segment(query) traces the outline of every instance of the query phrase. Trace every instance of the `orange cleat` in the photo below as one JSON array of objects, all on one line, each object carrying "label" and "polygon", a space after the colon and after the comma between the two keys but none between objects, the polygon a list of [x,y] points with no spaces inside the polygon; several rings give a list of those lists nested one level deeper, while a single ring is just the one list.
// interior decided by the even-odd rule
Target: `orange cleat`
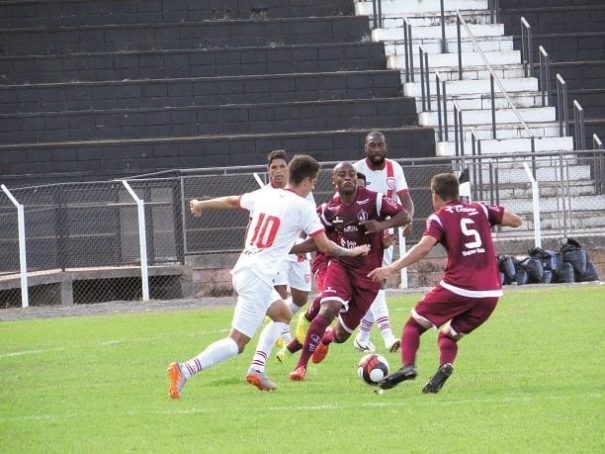
[{"label": "orange cleat", "polygon": [[174,400],[180,399],[181,390],[185,384],[186,380],[181,371],[179,362],[172,362],[167,370],[170,383],[169,396]]},{"label": "orange cleat", "polygon": [[296,381],[300,381],[304,380],[306,373],[306,368],[303,366],[299,366],[292,372],[289,375],[290,380]]},{"label": "orange cleat", "polygon": [[273,391],[277,389],[277,385],[270,381],[264,372],[259,372],[253,369],[249,369],[247,374],[245,378],[246,382],[247,382],[262,391]]},{"label": "orange cleat", "polygon": [[323,361],[327,355],[329,350],[329,344],[326,344],[320,343],[317,347],[313,353],[311,358],[313,363],[317,364]]}]

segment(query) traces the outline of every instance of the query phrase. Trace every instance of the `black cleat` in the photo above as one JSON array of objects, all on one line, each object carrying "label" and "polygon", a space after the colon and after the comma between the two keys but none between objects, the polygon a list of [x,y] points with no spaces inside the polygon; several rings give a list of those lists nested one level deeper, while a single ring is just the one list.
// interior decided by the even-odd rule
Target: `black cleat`
[{"label": "black cleat", "polygon": [[380,389],[384,390],[393,388],[403,381],[407,380],[411,380],[416,378],[417,374],[416,368],[412,365],[404,366],[397,371],[389,375],[379,382],[378,385]]},{"label": "black cleat", "polygon": [[427,383],[422,390],[423,393],[438,393],[441,389],[447,380],[453,372],[453,364],[447,363],[440,366],[437,372]]}]

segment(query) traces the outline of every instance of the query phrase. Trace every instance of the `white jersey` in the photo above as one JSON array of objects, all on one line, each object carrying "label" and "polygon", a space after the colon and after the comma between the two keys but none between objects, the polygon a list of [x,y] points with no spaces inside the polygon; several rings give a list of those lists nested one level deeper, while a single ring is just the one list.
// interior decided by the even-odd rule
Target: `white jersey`
[{"label": "white jersey", "polygon": [[373,170],[368,165],[367,159],[363,159],[354,163],[355,170],[365,175],[366,179],[366,185],[367,189],[377,192],[379,192],[396,201],[399,201],[398,193],[404,190],[408,190],[407,183],[401,166],[395,161],[389,159],[385,159],[385,164],[383,169],[379,170]]},{"label": "white jersey", "polygon": [[280,264],[296,241],[301,231],[312,237],[324,231],[313,204],[289,190],[283,189],[275,189],[268,191],[263,188],[253,192],[244,194],[240,198],[240,207],[250,212],[251,217],[246,237],[245,246],[233,270],[235,272],[243,268],[248,268],[268,284],[272,285]]}]

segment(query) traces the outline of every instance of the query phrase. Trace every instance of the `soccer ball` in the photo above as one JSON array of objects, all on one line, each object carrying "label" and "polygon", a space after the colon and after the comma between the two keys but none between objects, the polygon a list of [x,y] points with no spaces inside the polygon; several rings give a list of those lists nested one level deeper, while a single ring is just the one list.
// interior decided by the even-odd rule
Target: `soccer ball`
[{"label": "soccer ball", "polygon": [[372,385],[376,385],[389,374],[389,365],[387,360],[383,356],[376,354],[367,354],[358,362],[358,376],[366,383]]}]

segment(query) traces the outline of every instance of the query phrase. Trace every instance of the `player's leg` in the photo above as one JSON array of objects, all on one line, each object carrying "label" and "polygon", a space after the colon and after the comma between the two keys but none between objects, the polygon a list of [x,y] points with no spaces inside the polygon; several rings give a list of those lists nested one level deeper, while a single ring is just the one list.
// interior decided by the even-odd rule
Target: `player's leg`
[{"label": "player's leg", "polygon": [[174,362],[169,366],[168,371],[170,383],[170,398],[178,399],[185,384],[190,377],[219,363],[233,357],[242,352],[249,341],[262,323],[273,288],[269,285],[261,281],[252,273],[241,271],[232,276],[233,286],[238,295],[233,317],[231,331],[227,337],[211,344],[200,353],[192,358],[182,363]]},{"label": "player's leg", "polygon": [[359,326],[359,331],[355,338],[354,343],[354,348],[358,350],[363,352],[370,353],[375,351],[375,346],[370,340],[370,335],[371,329],[374,323],[374,316],[371,307],[366,313],[362,319]]},{"label": "player's leg", "polygon": [[291,313],[288,307],[283,301],[278,299],[267,309],[267,314],[272,320],[269,324],[265,326],[260,335],[256,350],[249,369],[246,376],[246,381],[255,386],[260,390],[273,390],[278,387],[267,378],[265,371],[266,360],[269,356],[276,339],[289,329],[289,325],[291,318]]},{"label": "player's leg", "polygon": [[464,336],[469,334],[485,322],[494,310],[498,302],[498,298],[483,298],[481,299],[467,299],[466,304],[459,306],[466,307],[470,303],[471,307],[463,312],[455,316],[448,322],[441,327],[438,337],[438,343],[440,358],[439,367],[436,373],[427,383],[423,388],[423,393],[435,393],[439,392],[447,380],[452,374],[454,369],[453,365],[458,352],[458,341]]}]

